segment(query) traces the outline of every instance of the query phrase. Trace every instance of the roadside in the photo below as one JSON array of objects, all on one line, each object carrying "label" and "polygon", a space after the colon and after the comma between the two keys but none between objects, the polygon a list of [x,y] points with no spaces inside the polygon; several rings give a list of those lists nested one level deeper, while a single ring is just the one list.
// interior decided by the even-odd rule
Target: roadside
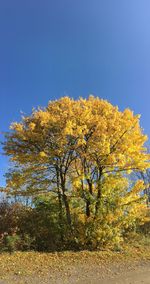
[{"label": "roadside", "polygon": [[108,251],[91,252],[87,251],[77,252],[49,253],[23,252],[17,252],[11,255],[5,254],[0,254],[0,284],[74,284],[76,283],[81,284],[131,284],[137,284],[141,283],[150,284],[150,247],[145,248],[129,248],[120,253],[116,252]]}]

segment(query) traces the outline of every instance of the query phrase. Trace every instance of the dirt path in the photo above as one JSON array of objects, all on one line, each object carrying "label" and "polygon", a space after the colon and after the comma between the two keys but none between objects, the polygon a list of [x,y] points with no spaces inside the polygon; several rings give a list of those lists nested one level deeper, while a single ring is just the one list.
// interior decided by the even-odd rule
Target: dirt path
[{"label": "dirt path", "polygon": [[124,264],[122,263],[109,265],[108,267],[101,267],[98,265],[94,267],[93,266],[89,264],[88,266],[84,265],[79,268],[80,267],[74,267],[69,278],[67,279],[66,277],[65,282],[64,282],[59,279],[57,279],[56,283],[59,284],[65,283],[68,284],[72,283],[73,284],[77,283],[78,284],[139,284],[141,283],[146,284],[150,284],[150,262],[141,261],[139,262]]},{"label": "dirt path", "polygon": [[[116,271],[109,276],[111,277],[107,276],[103,280],[101,279],[96,279],[92,282],[88,282],[91,284],[100,284],[98,283],[105,284],[143,284],[150,284],[150,262],[149,265],[147,264],[141,266],[136,269],[137,268],[126,269],[128,270],[123,271],[120,273]],[[83,283],[82,281],[81,283]]]},{"label": "dirt path", "polygon": [[27,252],[16,252],[11,255],[7,253],[0,254],[0,284],[142,284],[150,284],[150,247],[142,248],[129,248],[122,252],[102,251],[85,251],[75,252],[69,251],[49,253]]},{"label": "dirt path", "polygon": [[108,279],[105,281],[96,281],[92,283],[94,284],[102,283],[105,284],[139,284],[141,283],[146,284],[150,284],[150,271],[146,270],[147,271],[136,271],[128,273],[125,274],[118,277],[114,277],[114,279]]},{"label": "dirt path", "polygon": [[35,276],[20,276],[22,275],[11,276],[4,280],[0,280],[0,284],[142,284],[150,284],[150,261],[134,261],[136,262],[122,263],[115,263],[107,265],[106,263],[102,265],[101,263],[97,264],[89,263],[77,264],[76,262],[74,266],[68,265],[65,269],[61,270],[53,271],[54,270],[49,271],[47,275],[39,276],[33,275]]}]

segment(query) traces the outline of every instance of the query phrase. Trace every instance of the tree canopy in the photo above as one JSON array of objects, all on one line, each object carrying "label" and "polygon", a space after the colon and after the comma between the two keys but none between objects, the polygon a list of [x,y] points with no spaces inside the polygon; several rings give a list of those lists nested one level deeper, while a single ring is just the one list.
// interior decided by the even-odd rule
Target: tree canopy
[{"label": "tree canopy", "polygon": [[9,172],[7,176],[7,193],[15,195],[24,195],[33,197],[37,194],[50,193],[58,199],[60,224],[62,223],[63,210],[65,210],[67,223],[72,231],[73,217],[75,212],[84,224],[90,220],[98,220],[99,224],[101,223],[100,218],[107,215],[110,224],[117,222],[124,224],[132,217],[139,216],[145,205],[142,200],[140,193],[144,186],[143,181],[138,181],[132,185],[127,178],[132,171],[145,171],[149,166],[149,155],[144,145],[147,139],[147,137],[140,126],[140,115],[134,115],[130,108],[122,111],[108,102],[97,97],[89,96],[88,100],[81,98],[77,100],[72,99],[68,97],[64,97],[58,100],[49,102],[46,108],[33,109],[31,115],[22,117],[21,123],[16,122],[11,125],[11,131],[5,135],[4,149],[5,154],[9,156],[14,166]]}]

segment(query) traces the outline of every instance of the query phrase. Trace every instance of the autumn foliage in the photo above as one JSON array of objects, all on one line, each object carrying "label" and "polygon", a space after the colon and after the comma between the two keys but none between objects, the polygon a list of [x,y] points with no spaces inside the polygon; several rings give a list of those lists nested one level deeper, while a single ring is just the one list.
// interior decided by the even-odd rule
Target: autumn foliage
[{"label": "autumn foliage", "polygon": [[[82,247],[97,247],[108,244],[119,244],[124,238],[127,231],[133,230],[144,221],[147,209],[144,195],[141,194],[145,187],[144,183],[140,180],[135,182],[130,180],[130,174],[134,171],[145,171],[149,166],[149,155],[144,145],[147,139],[147,135],[144,135],[139,123],[140,115],[134,115],[130,109],[126,109],[122,112],[116,107],[104,100],[91,96],[87,99],[74,100],[68,97],[62,98],[56,101],[50,101],[46,108],[40,108],[33,110],[31,115],[22,117],[21,123],[14,122],[11,126],[11,131],[5,135],[4,150],[6,155],[8,155],[13,165],[7,175],[7,185],[5,191],[9,196],[16,198],[20,196],[24,198],[28,197],[31,203],[31,211],[35,210],[35,203],[41,199],[44,204],[49,204],[51,211],[46,209],[46,214],[41,221],[41,228],[47,232],[53,231],[53,236],[57,235],[58,243],[63,245],[70,244]],[[43,225],[42,220],[48,216],[47,226]],[[33,237],[37,234],[32,233]]]}]

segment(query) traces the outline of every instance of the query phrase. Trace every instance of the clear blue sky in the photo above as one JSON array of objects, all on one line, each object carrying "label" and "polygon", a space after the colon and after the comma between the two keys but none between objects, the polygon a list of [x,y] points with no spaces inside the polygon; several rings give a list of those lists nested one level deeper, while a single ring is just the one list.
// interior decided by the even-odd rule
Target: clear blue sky
[{"label": "clear blue sky", "polygon": [[[29,114],[33,106],[45,106],[50,99],[55,99],[60,97],[66,95],[76,98],[80,96],[86,97],[91,93],[108,100],[114,104],[119,106],[121,110],[127,107],[132,108],[135,112],[142,114],[141,124],[147,134],[150,136],[150,36],[150,0],[144,0],[42,0],[28,0],[24,1],[16,0],[5,0],[0,2],[0,108],[1,112],[0,121],[0,131],[7,131],[11,122],[19,119],[21,110]],[[7,168],[7,159],[2,156],[0,158],[0,185],[4,184],[3,174]]]}]

